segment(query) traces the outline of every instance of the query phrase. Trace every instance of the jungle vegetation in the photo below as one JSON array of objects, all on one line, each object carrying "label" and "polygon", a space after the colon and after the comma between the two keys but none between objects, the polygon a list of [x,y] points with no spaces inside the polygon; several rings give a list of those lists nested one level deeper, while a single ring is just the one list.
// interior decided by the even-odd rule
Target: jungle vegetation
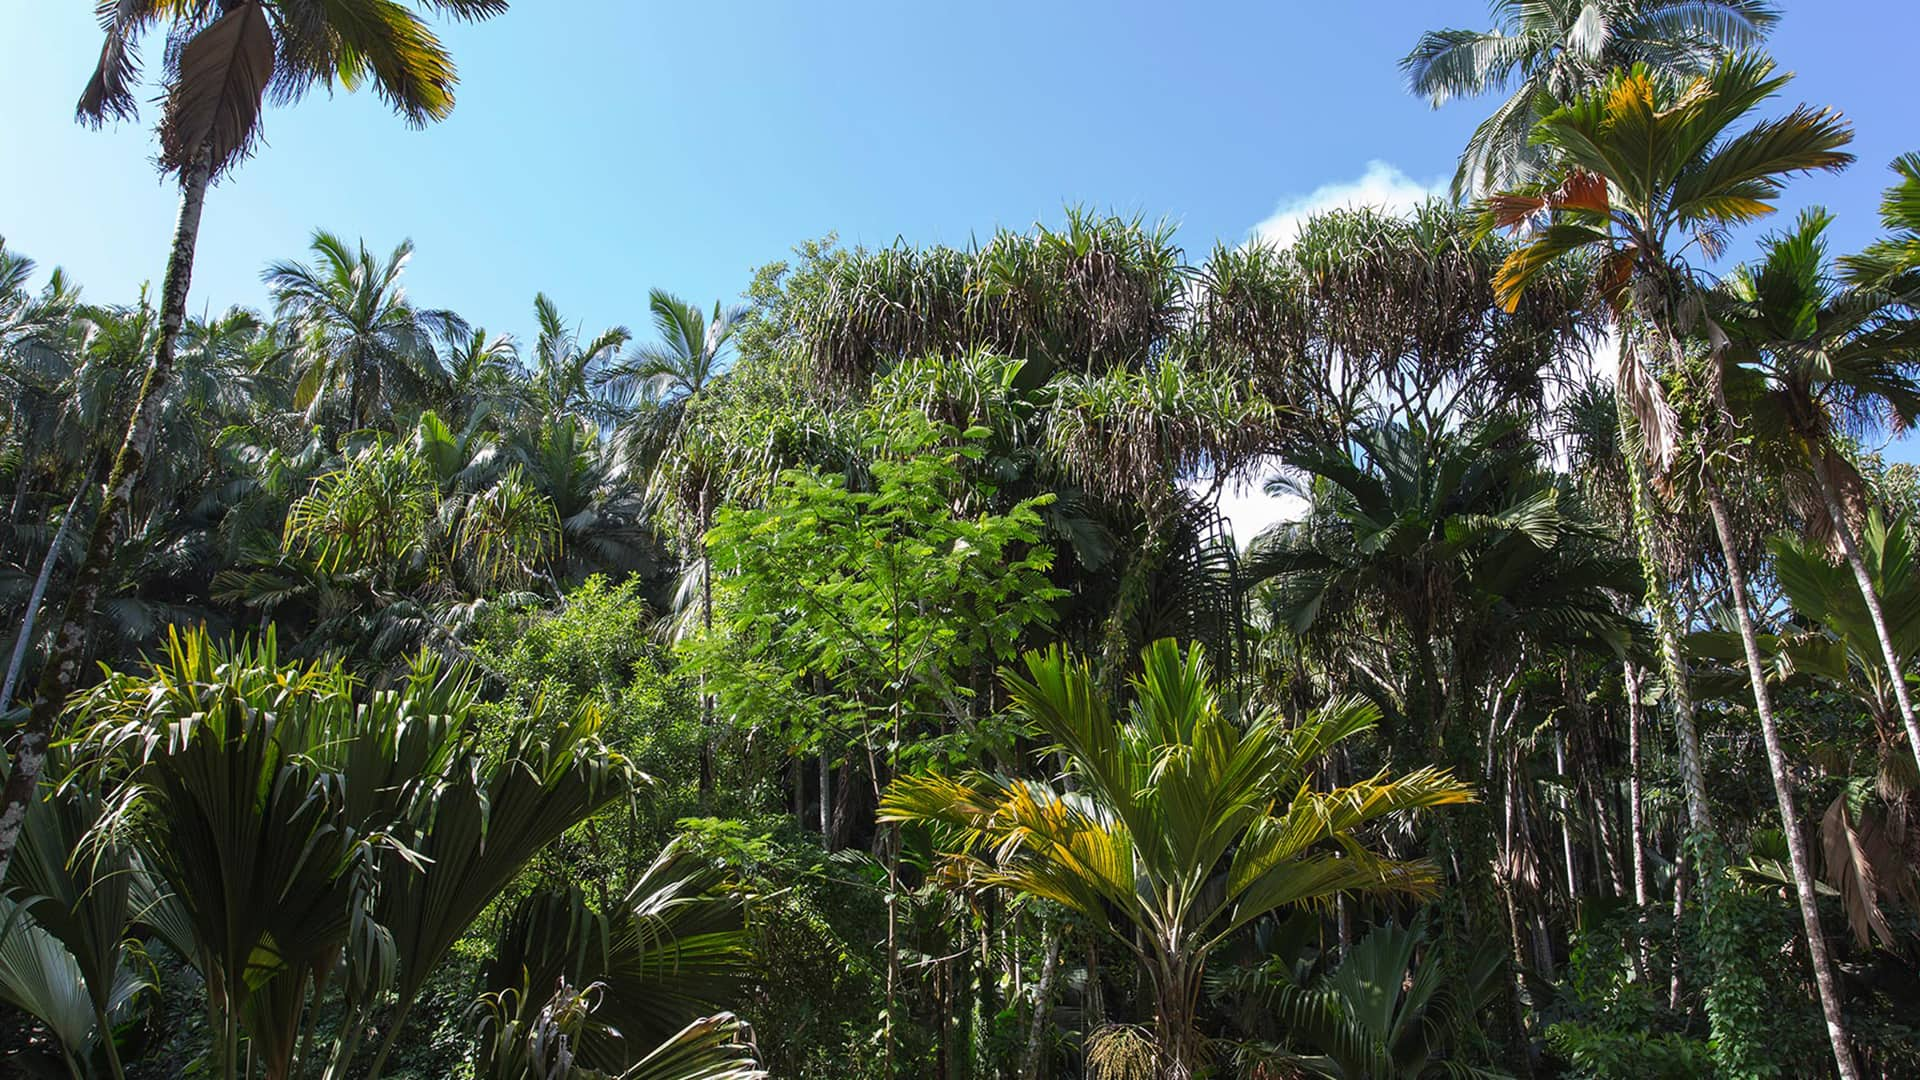
[{"label": "jungle vegetation", "polygon": [[[821,1079],[1886,1076],[1920,1075],[1920,721],[1920,476],[1876,452],[1920,417],[1920,154],[1893,161],[1874,244],[1833,252],[1826,209],[1771,220],[1795,177],[1854,166],[1846,120],[1806,103],[1763,50],[1779,11],[1753,0],[1495,2],[1493,30],[1419,34],[1402,66],[1414,95],[1499,100],[1462,154],[1451,201],[1315,215],[1292,242],[1184,250],[1167,224],[1085,210],[959,248],[804,241],[728,302],[651,292],[641,328],[580,326],[555,296],[530,297],[531,341],[411,298],[408,240],[315,230],[309,251],[260,253],[270,309],[188,314],[197,225],[245,175],[263,109],[314,88],[369,87],[413,125],[447,116],[457,80],[434,20],[486,21],[506,0],[134,0],[105,6],[99,69],[75,74],[82,123],[131,118],[156,90],[162,168],[181,188],[178,226],[155,293],[101,300],[0,241],[0,591],[7,775],[0,825],[0,1070],[35,1077]],[[1257,535],[1236,535],[1216,497],[1244,483],[1300,509]]]}]

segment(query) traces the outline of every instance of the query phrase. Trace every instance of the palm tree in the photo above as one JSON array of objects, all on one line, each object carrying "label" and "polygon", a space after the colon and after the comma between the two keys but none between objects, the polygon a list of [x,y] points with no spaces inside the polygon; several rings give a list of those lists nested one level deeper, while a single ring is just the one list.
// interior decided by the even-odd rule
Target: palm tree
[{"label": "palm tree", "polygon": [[1445,772],[1426,767],[1395,779],[1383,774],[1330,790],[1314,790],[1311,780],[1333,746],[1373,726],[1377,711],[1353,701],[1334,702],[1297,725],[1269,712],[1239,722],[1223,707],[1198,646],[1186,650],[1164,638],[1145,649],[1127,716],[1117,720],[1090,667],[1057,649],[1027,655],[1028,678],[1004,675],[1015,710],[1064,758],[1070,786],[1000,775],[911,775],[894,781],[881,802],[880,819],[934,826],[954,868],[966,881],[1059,902],[1133,951],[1154,989],[1163,1076],[1185,1080],[1202,1067],[1208,1052],[1195,1022],[1208,956],[1237,931],[1271,913],[1352,894],[1429,894],[1438,883],[1431,865],[1383,858],[1367,850],[1366,826],[1405,811],[1469,802],[1473,793]]},{"label": "palm tree", "polygon": [[83,842],[100,821],[104,803],[92,792],[67,791],[30,819],[8,876],[0,917],[8,925],[0,951],[0,996],[44,1021],[60,1041],[76,1076],[93,1074],[82,1066],[97,1046],[114,1078],[124,1075],[115,1041],[114,1027],[153,984],[133,962],[126,947],[128,922],[134,911],[134,881],[145,874],[126,845],[108,843],[82,851]]},{"label": "palm tree", "polygon": [[[1551,166],[1539,180],[1487,201],[1486,228],[1534,226],[1534,238],[1506,259],[1497,288],[1510,303],[1541,269],[1576,251],[1597,256],[1602,291],[1622,332],[1616,387],[1652,473],[1665,477],[1682,449],[1678,415],[1668,401],[1661,377],[1684,378],[1687,367],[1685,337],[1705,303],[1704,290],[1684,256],[1690,246],[1710,257],[1722,250],[1728,229],[1770,214],[1788,176],[1801,171],[1840,169],[1851,162],[1849,126],[1832,112],[1801,106],[1782,117],[1756,122],[1738,133],[1732,130],[1788,82],[1765,57],[1741,56],[1722,61],[1684,87],[1665,83],[1644,66],[1614,74],[1603,88],[1540,119],[1533,138],[1555,152]],[[1796,884],[1796,891],[1833,1052],[1844,1080],[1856,1077],[1813,887],[1811,866],[1761,657],[1744,566],[1717,474],[1729,424],[1716,385],[1697,388],[1702,425],[1686,443],[1696,480],[1719,539]]]},{"label": "palm tree", "polygon": [[519,379],[519,352],[517,342],[509,335],[490,336],[483,328],[476,327],[463,339],[450,342],[443,359],[445,377],[442,403],[451,422],[464,425],[483,416],[510,419],[524,401],[524,388]]},{"label": "palm tree", "polygon": [[[630,459],[649,468],[651,495],[693,509],[692,530],[683,529],[683,547],[696,550],[700,595],[700,628],[712,633],[711,559],[704,538],[711,529],[719,472],[713,447],[689,423],[689,411],[724,370],[729,341],[743,308],[724,308],[716,301],[710,319],[693,305],[656,287],[650,294],[650,308],[659,343],[640,346],[631,355],[601,374],[599,384],[638,407],[627,416],[625,438]],[[700,790],[704,796],[712,787],[712,696],[705,690],[703,672],[701,694],[703,722],[708,731],[700,756]]]},{"label": "palm tree", "polygon": [[[751,969],[745,904],[720,869],[680,841],[672,841],[604,913],[593,911],[578,889],[530,894],[509,914],[493,956],[481,968],[490,1015],[482,1022],[497,1038],[481,1040],[481,1076],[497,1076],[521,1048],[502,1044],[496,1036],[510,1030],[525,1031],[538,1023],[533,1014],[548,1011],[550,986],[587,994],[583,1029],[571,1041],[578,1062],[623,1077],[653,1077],[648,1070],[621,1071],[687,1040],[701,1017],[736,993]],[[747,1072],[692,1073],[687,1080],[729,1080],[761,1077],[749,1048],[735,1045],[731,1061],[711,1066]],[[738,1035],[739,1025],[726,1015],[713,1018]]]},{"label": "palm tree", "polygon": [[[1811,677],[1859,700],[1874,731],[1873,762],[1874,786],[1885,805],[1877,810],[1864,804],[1852,786],[1843,789],[1820,820],[1826,876],[1838,892],[1860,948],[1870,948],[1874,938],[1891,949],[1898,948],[1896,934],[1881,907],[1881,899],[1900,899],[1920,906],[1920,890],[1902,841],[1905,802],[1920,782],[1908,769],[1892,767],[1902,754],[1899,707],[1886,657],[1889,650],[1910,663],[1920,652],[1920,577],[1915,574],[1915,537],[1909,520],[1888,521],[1876,510],[1868,513],[1857,549],[1871,580],[1871,593],[1862,593],[1849,569],[1835,564],[1824,546],[1781,535],[1770,541],[1776,578],[1797,614],[1827,631],[1781,635],[1782,674]],[[1868,594],[1878,598],[1871,613],[1864,600]]]},{"label": "palm tree", "polygon": [[1920,153],[1909,153],[1896,159],[1890,167],[1900,179],[1884,195],[1880,210],[1881,223],[1890,235],[1874,243],[1857,255],[1842,256],[1839,261],[1850,283],[1859,286],[1880,288],[1902,299],[1909,309],[1920,306]]},{"label": "palm tree", "polygon": [[[298,0],[127,0],[104,9],[105,39],[97,65],[75,111],[84,124],[132,118],[137,112],[140,35],[164,25],[168,44],[159,162],[164,172],[179,179],[181,199],[161,293],[159,334],[72,585],[27,719],[16,738],[12,767],[0,803],[0,875],[4,873],[37,786],[54,720],[85,675],[86,631],[112,555],[111,527],[142,480],[156,434],[157,409],[173,373],[175,346],[185,319],[194,254],[208,186],[250,154],[260,131],[260,115],[269,86],[284,101],[318,85],[370,86],[412,125],[421,126],[450,114],[457,80],[452,59],[419,15],[395,0],[359,0],[321,7]],[[465,21],[489,18],[507,9],[506,0],[432,0],[431,9]]]},{"label": "palm tree", "polygon": [[1726,53],[1757,47],[1780,18],[1775,7],[1760,0],[1490,0],[1496,27],[1485,31],[1450,29],[1426,32],[1400,64],[1410,90],[1437,108],[1453,99],[1512,89],[1500,107],[1476,128],[1460,158],[1451,188],[1454,199],[1508,189],[1529,179],[1542,164],[1543,149],[1531,141],[1532,127],[1545,108],[1568,102],[1603,84],[1613,70],[1643,63],[1662,76],[1687,77],[1701,75]]},{"label": "palm tree", "polygon": [[[1314,478],[1312,511],[1302,520],[1276,526],[1254,539],[1242,573],[1248,583],[1270,582],[1265,599],[1270,611],[1295,635],[1314,631],[1347,659],[1370,696],[1398,722],[1398,731],[1420,731],[1433,741],[1421,753],[1439,749],[1456,734],[1470,696],[1486,683],[1494,657],[1509,658],[1524,644],[1623,646],[1629,629],[1616,601],[1629,580],[1620,566],[1592,543],[1604,535],[1563,500],[1562,486],[1541,463],[1540,449],[1514,421],[1489,420],[1456,432],[1420,430],[1385,424],[1350,435],[1358,454],[1333,446],[1306,447],[1290,456],[1290,464]],[[1394,648],[1403,640],[1414,658],[1414,671],[1393,686]],[[1472,769],[1474,754],[1466,753],[1455,766]],[[1397,628],[1405,638],[1389,642],[1387,628]]]},{"label": "palm tree", "polygon": [[1428,946],[1423,933],[1388,923],[1372,929],[1334,964],[1313,980],[1281,981],[1267,992],[1288,1044],[1284,1047],[1248,1046],[1249,1063],[1295,1066],[1303,1074],[1339,1080],[1418,1080],[1444,1077],[1450,1080],[1499,1080],[1504,1074],[1473,1067],[1446,1055],[1449,1046],[1498,997],[1503,955],[1497,947],[1468,948],[1462,963],[1449,964],[1442,949]]},{"label": "palm tree", "polygon": [[1865,483],[1845,452],[1849,444],[1887,426],[1902,432],[1920,417],[1920,381],[1911,373],[1920,353],[1920,336],[1896,321],[1883,323],[1884,299],[1872,291],[1839,291],[1828,274],[1823,233],[1831,218],[1822,210],[1808,210],[1788,233],[1768,238],[1759,265],[1739,268],[1724,284],[1731,304],[1717,316],[1732,341],[1727,352],[1729,395],[1759,431],[1783,444],[1791,474],[1810,482],[1818,500],[1803,516],[1816,527],[1811,532],[1829,534],[1850,568],[1878,640],[1889,683],[1916,762],[1920,764],[1920,735],[1902,664],[1863,556],[1854,523],[1864,499]]},{"label": "palm tree", "polygon": [[599,382],[624,400],[662,410],[691,401],[725,372],[728,347],[737,324],[746,309],[742,306],[724,307],[717,301],[710,316],[681,298],[657,288],[650,291],[649,306],[659,343],[639,346],[619,362],[598,374]]},{"label": "palm tree", "polygon": [[614,418],[613,405],[599,394],[602,373],[613,365],[620,349],[632,338],[625,326],[610,327],[589,339],[583,337],[580,327],[568,325],[552,300],[543,293],[535,296],[535,311],[539,331],[529,372],[528,394],[536,421],[550,426],[585,418],[599,424]]},{"label": "palm tree", "polygon": [[288,338],[288,353],[296,383],[294,404],[306,410],[308,418],[344,418],[347,428],[363,426],[376,418],[392,418],[398,403],[428,400],[445,380],[434,342],[458,343],[471,335],[469,329],[451,312],[418,309],[408,302],[400,280],[413,251],[411,241],[402,241],[384,260],[378,259],[361,243],[355,248],[327,230],[317,230],[310,245],[317,263],[279,262],[261,275],[271,290]]}]

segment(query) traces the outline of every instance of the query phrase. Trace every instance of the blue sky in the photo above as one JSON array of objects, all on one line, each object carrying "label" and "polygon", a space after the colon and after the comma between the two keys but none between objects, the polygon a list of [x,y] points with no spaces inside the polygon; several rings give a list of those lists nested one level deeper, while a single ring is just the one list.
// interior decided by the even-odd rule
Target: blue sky
[{"label": "blue sky", "polygon": [[[536,289],[590,329],[621,322],[642,329],[646,289],[659,285],[703,301],[738,295],[754,267],[831,230],[851,242],[964,242],[997,226],[1056,219],[1067,202],[1173,219],[1194,259],[1290,209],[1355,197],[1406,196],[1443,179],[1483,105],[1468,101],[1436,112],[1403,93],[1395,62],[1427,26],[1487,24],[1482,2],[1006,3],[663,4],[586,0],[559,5],[520,0],[506,16],[482,25],[442,27],[464,77],[454,117],[427,131],[410,131],[369,95],[319,93],[266,116],[267,146],[209,197],[194,290],[195,309],[265,302],[257,274],[268,260],[300,255],[315,225],[386,247],[409,235],[417,243],[410,293],[419,303],[452,307],[494,330],[527,331]],[[98,300],[123,300],[161,272],[175,196],[152,170],[151,116],[98,133],[74,126],[70,110],[99,46],[89,2],[0,4],[0,236],[45,264],[64,263]],[[1844,249],[1868,240],[1888,159],[1920,145],[1910,89],[1911,43],[1920,39],[1920,4],[1907,0],[1791,2],[1772,49],[1799,76],[1789,98],[1837,106],[1856,122],[1861,163],[1847,174],[1797,183],[1789,205],[1821,201],[1839,213],[1834,239]]]}]

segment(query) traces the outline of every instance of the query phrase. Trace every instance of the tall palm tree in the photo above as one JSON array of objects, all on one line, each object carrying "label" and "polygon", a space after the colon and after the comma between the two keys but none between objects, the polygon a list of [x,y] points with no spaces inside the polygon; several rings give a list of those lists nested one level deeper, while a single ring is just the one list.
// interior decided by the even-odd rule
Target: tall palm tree
[{"label": "tall palm tree", "polygon": [[1495,27],[1485,31],[1449,29],[1426,32],[1400,64],[1410,90],[1437,108],[1456,98],[1512,90],[1500,107],[1476,128],[1460,158],[1451,186],[1454,199],[1504,190],[1529,179],[1541,163],[1542,149],[1529,139],[1542,108],[1568,102],[1604,83],[1612,70],[1642,63],[1663,76],[1699,76],[1725,54],[1759,45],[1780,17],[1773,4],[1758,0],[1490,0]]},{"label": "tall palm tree", "polygon": [[342,418],[349,429],[395,413],[397,404],[427,401],[445,380],[435,342],[459,343],[470,336],[470,330],[450,311],[416,309],[408,300],[400,280],[413,253],[412,241],[403,241],[384,259],[376,258],[362,242],[352,247],[332,232],[317,229],[310,244],[316,263],[276,262],[263,273],[289,337],[288,352],[296,382],[295,405],[306,410],[309,420]]},{"label": "tall palm tree", "polygon": [[599,374],[600,383],[635,405],[665,409],[695,398],[726,371],[728,346],[745,306],[724,307],[716,301],[710,316],[694,305],[659,288],[650,291],[649,308],[659,342],[636,347],[618,363]]},{"label": "tall palm tree", "polygon": [[[1513,421],[1490,420],[1453,433],[1383,425],[1351,435],[1357,454],[1331,446],[1302,449],[1289,462],[1315,479],[1313,508],[1303,520],[1277,525],[1254,540],[1241,573],[1251,583],[1272,581],[1266,603],[1293,633],[1355,631],[1336,638],[1338,651],[1377,656],[1378,663],[1353,665],[1399,685],[1369,685],[1367,693],[1400,722],[1402,732],[1420,732],[1433,741],[1415,752],[1437,750],[1456,730],[1468,699],[1486,683],[1494,657],[1511,657],[1523,640],[1535,645],[1624,644],[1628,628],[1616,601],[1628,579],[1616,561],[1592,549],[1600,531],[1563,500],[1562,485],[1545,470],[1538,445]],[[1415,660],[1404,680],[1391,680],[1402,641]],[[1469,752],[1453,764],[1474,769]],[[1385,643],[1388,627],[1405,636]],[[1381,643],[1370,650],[1357,641]]]},{"label": "tall palm tree", "polygon": [[[0,802],[0,874],[4,873],[38,782],[53,721],[85,673],[86,626],[102,588],[112,553],[111,525],[142,480],[152,446],[161,394],[173,373],[175,345],[184,321],[195,250],[208,187],[251,153],[259,134],[261,112],[269,86],[284,101],[317,86],[371,87],[410,124],[421,127],[451,113],[457,79],[452,58],[419,15],[398,0],[358,0],[321,6],[304,0],[125,0],[102,9],[105,39],[96,67],[76,107],[77,119],[92,125],[137,114],[140,35],[163,27],[168,44],[158,163],[180,183],[181,199],[161,292],[160,332],[67,599],[28,718],[16,738],[12,766]],[[508,0],[430,0],[430,9],[465,21],[489,18],[506,10]]]},{"label": "tall palm tree", "polygon": [[[712,633],[711,559],[704,538],[711,529],[720,474],[713,449],[688,419],[691,407],[724,372],[730,339],[743,307],[724,308],[716,301],[710,319],[699,308],[659,288],[651,290],[649,306],[659,342],[640,346],[601,376],[601,385],[636,406],[628,415],[624,435],[628,457],[647,467],[652,498],[692,509],[691,529],[682,529],[682,548],[698,554],[694,562],[699,576],[700,628]],[[704,795],[712,788],[712,696],[705,690],[703,672],[701,695],[703,722],[707,730],[700,757],[700,791]]]},{"label": "tall palm tree", "polygon": [[1911,373],[1920,355],[1920,336],[1898,321],[1882,322],[1883,298],[1873,291],[1838,290],[1828,273],[1823,235],[1831,217],[1819,209],[1804,212],[1793,229],[1768,239],[1759,265],[1739,268],[1723,285],[1730,302],[1717,318],[1730,337],[1727,373],[1730,394],[1756,429],[1780,442],[1787,455],[1787,471],[1810,483],[1817,500],[1803,516],[1832,538],[1851,570],[1876,635],[1893,694],[1916,761],[1920,764],[1920,733],[1899,655],[1862,552],[1855,525],[1864,497],[1865,484],[1846,452],[1852,442],[1886,427],[1902,432],[1920,417],[1920,381]]},{"label": "tall palm tree", "polygon": [[1764,57],[1742,56],[1722,61],[1686,86],[1673,86],[1642,66],[1613,75],[1604,87],[1540,119],[1533,138],[1554,151],[1551,167],[1536,181],[1487,201],[1486,227],[1534,227],[1533,239],[1507,257],[1497,288],[1511,301],[1539,270],[1576,251],[1597,256],[1601,288],[1621,330],[1617,389],[1636,429],[1642,455],[1655,476],[1667,476],[1683,449],[1719,539],[1794,876],[1796,892],[1835,1060],[1844,1080],[1857,1077],[1818,911],[1811,866],[1757,637],[1745,571],[1718,475],[1730,425],[1710,363],[1709,386],[1694,388],[1703,425],[1685,440],[1660,378],[1685,379],[1688,363],[1686,337],[1704,306],[1704,291],[1685,255],[1691,246],[1710,258],[1723,248],[1728,229],[1770,214],[1788,176],[1798,172],[1844,168],[1851,129],[1837,114],[1804,106],[1736,131],[1756,107],[1788,83]]},{"label": "tall palm tree", "polygon": [[974,882],[1060,903],[1133,951],[1153,987],[1164,1076],[1185,1080],[1202,1068],[1207,1055],[1196,1014],[1209,955],[1242,928],[1270,913],[1352,894],[1429,894],[1438,883],[1430,864],[1381,858],[1366,848],[1366,825],[1405,811],[1469,802],[1473,793],[1445,772],[1426,767],[1393,779],[1384,773],[1327,791],[1311,784],[1330,749],[1373,725],[1377,711],[1353,701],[1333,703],[1297,725],[1269,712],[1237,722],[1217,695],[1201,651],[1163,639],[1146,648],[1127,715],[1117,719],[1090,667],[1057,649],[1027,655],[1027,677],[1005,675],[1014,708],[1065,760],[1070,786],[1003,775],[912,775],[895,780],[881,801],[881,820],[935,826],[955,869]]}]

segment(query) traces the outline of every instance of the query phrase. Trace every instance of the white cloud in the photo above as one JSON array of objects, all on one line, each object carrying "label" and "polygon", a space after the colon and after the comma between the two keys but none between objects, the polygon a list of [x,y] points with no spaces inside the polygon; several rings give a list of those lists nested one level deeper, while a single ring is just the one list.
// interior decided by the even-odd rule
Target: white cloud
[{"label": "white cloud", "polygon": [[1252,237],[1255,241],[1281,246],[1290,245],[1297,237],[1301,225],[1314,214],[1338,208],[1370,207],[1396,213],[1407,213],[1429,199],[1446,195],[1446,182],[1439,180],[1422,184],[1387,162],[1373,159],[1358,179],[1326,183],[1306,194],[1283,199],[1272,214],[1253,228]]},{"label": "white cloud", "polygon": [[[1271,526],[1282,522],[1297,521],[1306,516],[1308,507],[1306,500],[1294,494],[1268,495],[1262,490],[1265,479],[1273,473],[1269,470],[1256,477],[1229,480],[1221,485],[1214,498],[1219,511],[1226,521],[1235,543],[1243,552],[1254,538]],[[1196,495],[1205,495],[1212,487],[1212,477],[1189,481],[1185,486]]]}]

